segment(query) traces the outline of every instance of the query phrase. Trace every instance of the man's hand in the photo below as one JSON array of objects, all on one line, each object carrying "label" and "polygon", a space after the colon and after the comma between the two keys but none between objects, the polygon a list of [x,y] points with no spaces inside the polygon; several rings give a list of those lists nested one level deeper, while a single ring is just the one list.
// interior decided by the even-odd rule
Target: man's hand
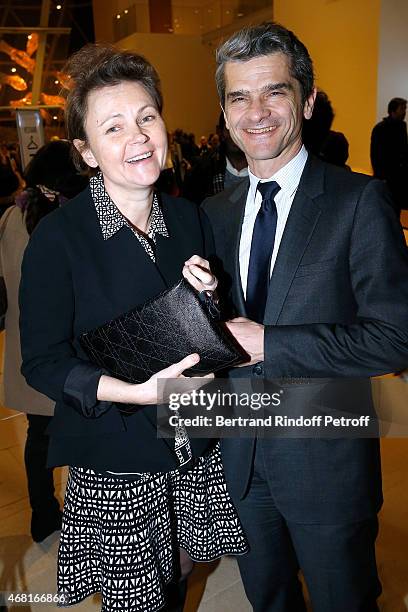
[{"label": "man's hand", "polygon": [[251,359],[250,362],[243,363],[242,366],[247,366],[264,360],[264,326],[243,317],[238,317],[227,322],[226,325],[239,344],[240,344],[249,355]]}]

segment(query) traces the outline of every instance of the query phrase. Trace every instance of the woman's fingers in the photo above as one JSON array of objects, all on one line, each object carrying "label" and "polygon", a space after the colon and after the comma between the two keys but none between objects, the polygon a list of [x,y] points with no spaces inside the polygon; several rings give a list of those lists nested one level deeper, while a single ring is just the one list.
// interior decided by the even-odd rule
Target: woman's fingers
[{"label": "woman's fingers", "polygon": [[190,259],[186,261],[182,272],[184,277],[197,291],[213,291],[216,289],[218,282],[215,276],[211,273],[210,266],[208,261],[194,254]]},{"label": "woman's fingers", "polygon": [[207,273],[203,274],[201,269],[195,270],[192,268],[198,268],[195,266],[184,266],[182,273],[185,279],[199,292],[207,290],[211,291],[214,290],[217,285],[216,279],[211,273]]},{"label": "woman's fingers", "polygon": [[194,264],[200,266],[205,269],[210,270],[210,266],[209,261],[197,255],[192,255],[185,263],[185,265],[192,265]]},{"label": "woman's fingers", "polygon": [[194,353],[187,356],[180,361],[176,363],[171,365],[155,374],[152,378],[177,378],[181,376],[185,370],[189,369],[195,365],[199,362],[200,358],[198,354]]}]

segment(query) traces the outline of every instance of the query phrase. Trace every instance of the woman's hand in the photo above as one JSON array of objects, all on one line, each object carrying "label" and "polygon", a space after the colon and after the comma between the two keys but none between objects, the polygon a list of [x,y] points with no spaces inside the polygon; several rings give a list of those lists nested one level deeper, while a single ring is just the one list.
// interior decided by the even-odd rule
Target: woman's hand
[{"label": "woman's hand", "polygon": [[183,372],[197,364],[200,359],[198,354],[191,354],[180,361],[156,373],[147,381],[137,386],[139,387],[138,392],[140,399],[137,403],[148,405],[163,403],[165,399],[162,395],[164,389],[164,385],[159,389],[158,381],[161,379],[168,379],[172,380],[177,379],[184,379]]},{"label": "woman's hand", "polygon": [[185,279],[198,291],[215,291],[218,284],[218,280],[211,272],[210,266],[208,261],[202,258],[197,255],[193,255],[190,259],[185,262],[182,273]]},{"label": "woman's hand", "polygon": [[[177,379],[184,378],[183,372],[197,364],[200,359],[198,354],[190,354],[177,363],[171,365],[155,374],[144,383],[136,384],[128,383],[107,375],[101,376],[98,387],[97,394],[97,399],[101,401],[105,401],[129,404],[146,405],[154,405],[163,401],[159,391],[158,379]],[[210,381],[203,381],[198,385],[200,386]],[[196,378],[197,382],[203,379]]]}]

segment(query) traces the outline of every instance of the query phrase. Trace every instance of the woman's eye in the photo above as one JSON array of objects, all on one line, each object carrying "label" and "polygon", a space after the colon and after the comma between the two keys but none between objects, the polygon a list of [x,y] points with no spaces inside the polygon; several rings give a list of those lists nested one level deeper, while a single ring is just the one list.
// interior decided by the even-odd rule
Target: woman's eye
[{"label": "woman's eye", "polygon": [[155,117],[154,115],[145,115],[140,121],[140,123],[147,123],[152,121],[156,118]]},{"label": "woman's eye", "polygon": [[113,133],[114,133],[120,130],[119,126],[112,126],[107,129],[106,134]]}]

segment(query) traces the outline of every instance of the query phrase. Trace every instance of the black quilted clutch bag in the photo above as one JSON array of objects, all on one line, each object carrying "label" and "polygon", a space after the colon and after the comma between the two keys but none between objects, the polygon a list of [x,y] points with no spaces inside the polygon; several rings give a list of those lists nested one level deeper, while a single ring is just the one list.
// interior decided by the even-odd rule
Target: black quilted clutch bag
[{"label": "black quilted clutch bag", "polygon": [[249,358],[223,324],[213,318],[210,311],[200,299],[199,295],[184,278],[170,289],[156,297],[99,327],[83,334],[79,338],[80,344],[91,361],[110,372],[114,377],[130,382],[137,383],[144,382],[152,375],[192,353],[199,353],[200,362],[184,373],[188,375],[202,375],[244,362]]}]

